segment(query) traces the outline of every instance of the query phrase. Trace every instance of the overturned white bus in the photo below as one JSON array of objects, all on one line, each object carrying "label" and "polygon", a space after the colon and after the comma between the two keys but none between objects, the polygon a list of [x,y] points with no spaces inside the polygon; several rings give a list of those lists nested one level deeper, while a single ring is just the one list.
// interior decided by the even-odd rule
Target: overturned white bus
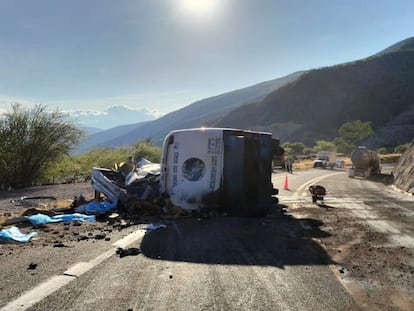
[{"label": "overturned white bus", "polygon": [[278,203],[278,199],[272,195],[279,193],[271,184],[272,162],[275,148],[275,142],[280,143],[277,139],[272,139],[271,133],[225,128],[196,128],[172,131],[164,139],[161,163],[160,192],[170,197],[171,202],[185,210],[189,211],[212,207],[232,215],[247,216],[256,216],[266,214],[271,206]]}]

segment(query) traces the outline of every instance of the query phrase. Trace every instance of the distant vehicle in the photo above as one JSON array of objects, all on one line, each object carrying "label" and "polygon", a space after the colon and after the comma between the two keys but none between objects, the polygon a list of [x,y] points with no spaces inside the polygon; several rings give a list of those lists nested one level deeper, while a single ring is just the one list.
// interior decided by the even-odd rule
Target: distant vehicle
[{"label": "distant vehicle", "polygon": [[280,140],[278,139],[272,139],[272,151],[273,155],[272,160],[272,168],[279,168],[284,169],[285,167],[285,153],[284,149],[280,146]]},{"label": "distant vehicle", "polygon": [[284,169],[285,167],[285,158],[283,154],[281,155],[274,155],[272,160],[272,164],[273,168],[279,168]]},{"label": "distant vehicle", "polygon": [[336,168],[336,152],[334,151],[319,151],[317,155],[317,159],[313,161],[313,167],[315,168],[319,167],[324,168],[330,167],[332,170],[335,166]]},{"label": "distant vehicle", "polygon": [[381,163],[379,155],[374,151],[369,149],[364,146],[360,146],[351,153],[351,158],[352,166],[348,170],[348,176],[351,178],[358,176],[367,178],[372,176],[381,174]]},{"label": "distant vehicle", "polygon": [[345,161],[342,159],[337,159],[336,162],[336,167],[339,168],[344,168],[345,166]]}]

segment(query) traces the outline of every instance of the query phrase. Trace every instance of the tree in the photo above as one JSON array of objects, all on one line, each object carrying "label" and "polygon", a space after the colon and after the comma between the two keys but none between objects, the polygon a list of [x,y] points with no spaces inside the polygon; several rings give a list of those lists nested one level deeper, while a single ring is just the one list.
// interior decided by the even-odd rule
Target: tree
[{"label": "tree", "polygon": [[388,153],[388,151],[386,147],[381,147],[377,149],[377,153],[383,155]]},{"label": "tree", "polygon": [[288,154],[292,154],[296,155],[303,154],[303,150],[307,147],[301,142],[287,142],[282,145],[282,146]]},{"label": "tree", "polygon": [[63,155],[67,155],[83,136],[83,132],[76,127],[63,113],[58,110],[51,112],[47,112],[45,106],[37,105],[30,109],[26,109],[16,102],[12,107],[11,111],[6,112],[0,120],[0,168],[1,172],[0,179],[0,185],[18,188],[34,185],[39,180],[50,165],[62,158]]},{"label": "tree", "polygon": [[316,143],[314,147],[314,151],[317,152],[324,150],[325,151],[335,151],[336,149],[336,147],[334,143],[328,141],[322,140],[317,140]]},{"label": "tree", "polygon": [[133,155],[135,159],[135,160],[139,161],[141,158],[145,158],[150,161],[156,163],[160,163],[161,159],[161,148],[153,145],[151,140],[146,139],[145,141],[139,141],[135,142],[132,146],[134,150],[134,154]]},{"label": "tree", "polygon": [[303,154],[308,156],[312,154],[313,152],[313,150],[314,149],[310,148],[307,147],[303,149]]},{"label": "tree", "polygon": [[406,143],[406,144],[399,145],[395,147],[394,152],[394,153],[401,154],[408,150],[410,145],[410,143]]},{"label": "tree", "polygon": [[373,134],[372,125],[371,127],[371,122],[363,122],[359,120],[349,122],[342,125],[339,129],[339,138],[344,142],[351,145],[357,146],[365,139]]},{"label": "tree", "polygon": [[353,121],[343,124],[339,129],[339,136],[333,141],[337,147],[337,151],[349,154],[368,137],[372,135],[373,133],[371,122],[363,122],[359,120],[355,120],[357,121]]},{"label": "tree", "polygon": [[334,142],[337,147],[337,152],[338,152],[346,154],[350,154],[356,147],[355,145],[345,142],[343,139],[338,137],[338,138],[335,139]]}]

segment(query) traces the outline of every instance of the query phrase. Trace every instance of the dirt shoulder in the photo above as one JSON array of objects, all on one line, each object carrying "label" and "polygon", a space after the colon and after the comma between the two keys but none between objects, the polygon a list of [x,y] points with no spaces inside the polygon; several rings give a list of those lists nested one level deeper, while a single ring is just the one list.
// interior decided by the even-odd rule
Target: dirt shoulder
[{"label": "dirt shoulder", "polygon": [[395,193],[395,201],[373,196],[355,200],[349,199],[339,202],[339,200],[330,202],[328,197],[326,206],[304,203],[298,204],[289,211],[295,217],[307,217],[319,220],[324,224],[321,228],[330,235],[317,241],[326,251],[335,264],[332,265],[332,270],[362,308],[368,310],[414,310],[414,299],[411,292],[414,287],[414,243],[412,222],[414,211],[409,208],[413,201],[404,194]]},{"label": "dirt shoulder", "polygon": [[[73,183],[67,184],[50,185],[0,192],[0,221],[3,225],[2,228],[8,228],[12,226],[18,227],[22,233],[27,233],[35,230],[38,234],[27,243],[28,247],[37,246],[55,245],[56,246],[91,239],[99,240],[107,238],[107,235],[113,231],[119,231],[132,225],[136,224],[149,223],[153,221],[153,216],[145,216],[129,218],[115,210],[114,213],[108,213],[101,215],[96,215],[96,221],[92,222],[86,222],[76,221],[51,223],[38,226],[33,225],[28,221],[18,222],[6,225],[4,221],[16,219],[17,221],[27,215],[36,214],[36,211],[50,212],[58,210],[60,214],[72,214],[76,212],[75,210],[70,211],[71,206],[77,206],[77,200],[82,197],[87,202],[92,201],[95,196],[95,192],[90,183]],[[15,248],[16,244],[0,244],[0,250],[7,248]],[[21,249],[25,244],[18,243]]]}]

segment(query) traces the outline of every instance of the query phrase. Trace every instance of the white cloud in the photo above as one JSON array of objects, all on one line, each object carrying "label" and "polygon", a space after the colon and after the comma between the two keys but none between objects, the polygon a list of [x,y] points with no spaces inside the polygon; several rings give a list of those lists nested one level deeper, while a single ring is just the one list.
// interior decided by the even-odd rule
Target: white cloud
[{"label": "white cloud", "polygon": [[[79,124],[83,126],[92,127],[97,127],[102,129],[106,129],[121,125],[130,124],[157,119],[157,118],[165,114],[155,109],[151,109],[144,107],[133,107],[121,104],[117,104],[107,107],[104,106],[104,110],[100,110],[88,108],[78,108],[81,107],[91,107],[97,106],[97,103],[87,105],[85,101],[73,101],[71,106],[68,101],[67,103],[59,102],[60,106],[56,103],[50,104],[43,104],[51,110],[58,109],[67,114]],[[0,114],[10,110],[12,102],[13,103],[19,102],[23,107],[33,107],[37,103],[29,100],[25,100],[9,97],[0,97]],[[74,108],[72,109],[68,109],[69,106]],[[110,101],[112,104],[112,99],[106,102]]]},{"label": "white cloud", "polygon": [[141,122],[154,120],[162,115],[160,112],[148,109],[149,108],[135,108],[122,105],[112,106],[108,108],[103,111],[89,110],[85,110],[67,111],[78,123],[84,126],[97,127],[102,129],[106,129],[121,125],[130,124]]}]

